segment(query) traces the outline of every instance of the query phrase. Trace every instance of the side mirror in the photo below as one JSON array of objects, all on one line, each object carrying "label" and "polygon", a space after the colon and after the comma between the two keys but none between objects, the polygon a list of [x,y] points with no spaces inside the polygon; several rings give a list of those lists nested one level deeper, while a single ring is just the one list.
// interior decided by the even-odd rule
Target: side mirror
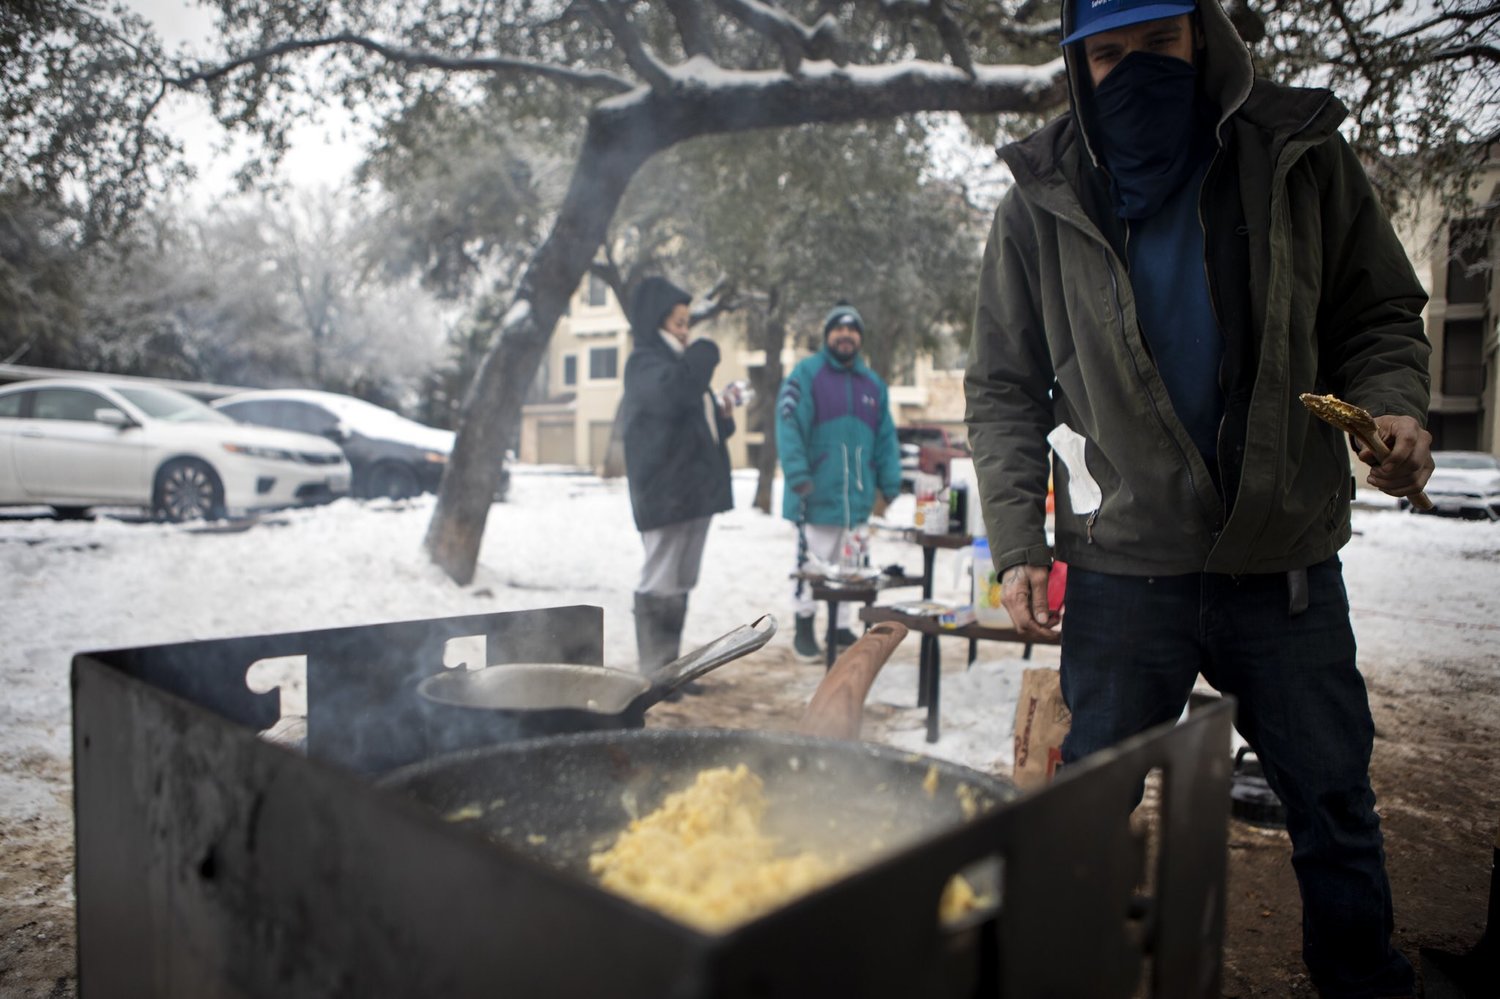
[{"label": "side mirror", "polygon": [[95,410],[93,415],[94,421],[120,429],[124,429],[134,425],[133,421],[121,410],[111,407],[102,407]]},{"label": "side mirror", "polygon": [[340,423],[323,431],[323,435],[335,443],[341,444],[349,440],[352,434],[348,427],[344,423]]}]

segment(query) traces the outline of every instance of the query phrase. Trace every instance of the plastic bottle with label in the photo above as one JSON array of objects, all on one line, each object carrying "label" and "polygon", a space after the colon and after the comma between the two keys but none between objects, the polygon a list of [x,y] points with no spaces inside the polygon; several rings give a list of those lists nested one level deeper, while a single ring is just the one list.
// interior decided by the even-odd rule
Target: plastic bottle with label
[{"label": "plastic bottle with label", "polygon": [[1011,618],[1003,606],[1000,581],[992,563],[987,538],[979,537],[973,541],[973,592],[972,603],[977,624],[987,627],[1008,628],[1012,626]]}]

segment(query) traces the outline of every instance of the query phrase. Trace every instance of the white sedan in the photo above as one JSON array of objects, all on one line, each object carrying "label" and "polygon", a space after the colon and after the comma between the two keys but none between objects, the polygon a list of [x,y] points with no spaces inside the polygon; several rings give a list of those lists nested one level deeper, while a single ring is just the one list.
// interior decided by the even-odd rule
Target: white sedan
[{"label": "white sedan", "polygon": [[349,492],[350,467],[338,446],[317,436],[241,425],[186,394],[154,385],[92,379],[46,379],[23,382],[0,388],[0,505],[49,505],[64,517],[80,515],[93,506],[142,506],[165,519],[175,521],[241,515],[251,511],[326,501]]},{"label": "white sedan", "polygon": [[[1440,450],[1432,452],[1435,468],[1424,490],[1432,501],[1434,513],[1455,514],[1462,517],[1500,520],[1500,458],[1485,452]],[[1398,505],[1405,510],[1410,508],[1409,501],[1401,500]]]}]

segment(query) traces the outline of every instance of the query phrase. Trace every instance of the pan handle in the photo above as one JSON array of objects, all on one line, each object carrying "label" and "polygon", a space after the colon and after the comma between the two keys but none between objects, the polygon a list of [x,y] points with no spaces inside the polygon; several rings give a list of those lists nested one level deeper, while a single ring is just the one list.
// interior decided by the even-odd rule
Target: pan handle
[{"label": "pan handle", "polygon": [[859,738],[865,699],[874,680],[888,658],[909,632],[905,626],[895,622],[882,622],[874,625],[835,661],[814,693],[799,725],[799,731],[805,734],[850,740]]},{"label": "pan handle", "polygon": [[778,626],[774,617],[767,613],[750,624],[735,629],[663,666],[650,676],[651,687],[636,699],[634,706],[643,710],[663,699],[675,689],[726,663],[760,649],[775,635]]}]

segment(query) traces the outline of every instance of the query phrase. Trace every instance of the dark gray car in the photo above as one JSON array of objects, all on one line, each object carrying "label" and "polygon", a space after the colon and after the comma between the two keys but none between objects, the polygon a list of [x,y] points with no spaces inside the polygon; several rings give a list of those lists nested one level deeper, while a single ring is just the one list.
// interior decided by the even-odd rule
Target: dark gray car
[{"label": "dark gray car", "polygon": [[437,490],[453,444],[454,432],[425,426],[386,409],[349,396],[312,390],[274,390],[239,393],[212,402],[214,408],[241,422],[317,434],[340,444],[352,468],[352,495],[359,497],[405,498]]}]

